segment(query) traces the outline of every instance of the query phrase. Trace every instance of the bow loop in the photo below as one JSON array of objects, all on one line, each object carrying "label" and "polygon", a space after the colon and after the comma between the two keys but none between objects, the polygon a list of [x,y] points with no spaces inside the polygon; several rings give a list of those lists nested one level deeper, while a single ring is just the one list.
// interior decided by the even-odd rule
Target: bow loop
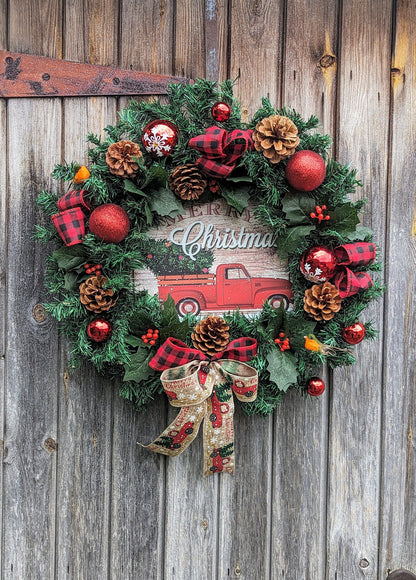
[{"label": "bow loop", "polygon": [[199,135],[190,139],[189,146],[204,154],[196,161],[196,165],[202,169],[206,174],[216,178],[226,178],[234,169],[238,160],[249,150],[254,150],[254,143],[252,137],[252,130],[245,130],[235,129],[229,133],[220,127],[215,126],[207,128],[204,134]]},{"label": "bow loop", "polygon": [[60,213],[54,214],[51,218],[57,230],[59,235],[66,246],[71,246],[82,242],[85,232],[85,222],[86,220],[84,211],[90,211],[90,204],[84,197],[84,190],[72,190],[60,198],[56,203]]},{"label": "bow loop", "polygon": [[335,248],[334,253],[337,263],[337,272],[334,279],[334,283],[338,290],[341,298],[346,298],[373,286],[373,282],[370,276],[365,272],[354,272],[347,266],[360,267],[371,264],[374,260],[376,255],[376,248],[374,243],[368,242],[355,242],[357,243],[346,244]]}]

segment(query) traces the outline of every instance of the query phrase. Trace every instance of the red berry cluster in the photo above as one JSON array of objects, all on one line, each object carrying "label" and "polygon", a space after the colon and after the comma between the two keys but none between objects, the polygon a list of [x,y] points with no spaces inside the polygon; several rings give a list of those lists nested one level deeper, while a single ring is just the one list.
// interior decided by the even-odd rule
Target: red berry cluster
[{"label": "red berry cluster", "polygon": [[208,182],[208,188],[210,192],[216,194],[220,194],[221,192],[220,186],[217,180],[215,179],[209,179]]},{"label": "red berry cluster", "polygon": [[275,342],[279,347],[282,352],[286,350],[290,349],[290,342],[288,337],[286,337],[284,332],[280,332],[279,334],[279,338],[275,338]]},{"label": "red berry cluster", "polygon": [[313,219],[318,219],[320,223],[323,220],[329,220],[330,216],[323,213],[327,208],[326,205],[318,206],[319,205],[315,206],[315,212],[310,212],[310,217]]},{"label": "red berry cluster", "polygon": [[159,337],[159,330],[157,329],[148,329],[146,334],[142,335],[142,339],[144,343],[148,343],[153,346],[155,344]]},{"label": "red berry cluster", "polygon": [[84,263],[84,268],[86,272],[86,274],[93,274],[93,273],[97,276],[101,276],[102,274],[102,266],[99,264],[95,265],[86,263],[85,265]]}]

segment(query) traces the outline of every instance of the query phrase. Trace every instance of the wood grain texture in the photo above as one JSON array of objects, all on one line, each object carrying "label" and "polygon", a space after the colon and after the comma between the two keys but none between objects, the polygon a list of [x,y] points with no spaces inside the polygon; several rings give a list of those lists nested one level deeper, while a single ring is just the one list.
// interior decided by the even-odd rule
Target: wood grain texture
[{"label": "wood grain texture", "polygon": [[204,78],[206,71],[204,34],[205,16],[205,4],[204,0],[180,0],[176,5],[174,41],[174,73],[183,76],[188,76],[191,78]]},{"label": "wood grain texture", "polygon": [[[332,577],[357,578],[361,576],[374,579],[381,577],[378,570],[378,546],[379,528],[378,509],[380,489],[379,473],[381,456],[380,440],[381,430],[383,362],[382,334],[375,344],[365,343],[356,348],[357,364],[349,369],[335,370],[330,409],[329,434],[328,561],[327,573]],[[342,4],[340,67],[338,128],[336,148],[339,160],[345,164],[350,163],[356,168],[363,187],[356,195],[369,197],[364,223],[372,227],[382,248],[385,232],[386,192],[388,176],[388,126],[389,106],[389,85],[392,3],[388,0],[375,4],[371,2],[350,0]],[[383,300],[372,306],[362,316],[363,322],[372,318],[379,329],[383,328]]]},{"label": "wood grain texture", "polygon": [[243,120],[247,121],[261,105],[261,96],[268,96],[273,106],[281,103],[282,51],[282,44],[284,25],[284,3],[273,0],[231,0],[230,39],[231,46],[229,72],[232,79],[239,77],[236,86],[236,95],[241,102]]},{"label": "wood grain texture", "polygon": [[386,363],[383,388],[384,394],[383,407],[384,411],[382,440],[383,446],[381,508],[380,577],[385,577],[387,571],[402,567],[416,573],[415,549],[416,543],[416,470],[414,428],[416,421],[415,398],[416,394],[415,357],[415,341],[416,323],[415,314],[416,228],[416,203],[414,193],[416,170],[413,157],[405,153],[414,149],[416,130],[416,119],[414,114],[415,90],[416,5],[411,2],[399,1],[396,5],[395,35],[391,65],[392,97],[391,140],[391,173],[388,218],[387,247],[387,282],[385,332],[385,359]]},{"label": "wood grain texture", "polygon": [[[304,400],[296,394],[285,398],[275,414],[274,436],[272,525],[271,554],[272,567],[271,578],[324,578],[326,561],[326,519],[328,412],[328,402],[331,390],[327,375],[322,375],[321,369],[318,374],[323,377],[327,386],[326,393],[318,399]],[[304,119],[313,114],[321,120],[319,131],[333,135],[335,130],[336,92],[336,73],[332,70],[332,78],[328,79],[328,66],[323,72],[320,61],[323,56],[334,52],[337,42],[337,27],[338,11],[335,3],[312,1],[288,3],[286,17],[286,28],[284,36],[283,87],[282,102],[301,112]],[[336,60],[331,66],[336,68]],[[311,535],[315,539],[311,545]]]}]

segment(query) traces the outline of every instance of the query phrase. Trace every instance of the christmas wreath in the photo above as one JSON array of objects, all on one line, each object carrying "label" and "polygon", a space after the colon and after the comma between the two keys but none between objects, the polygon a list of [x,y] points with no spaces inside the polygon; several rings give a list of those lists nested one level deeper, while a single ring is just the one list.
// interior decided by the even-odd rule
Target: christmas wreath
[{"label": "christmas wreath", "polygon": [[[243,403],[244,413],[268,415],[287,391],[295,389],[302,395],[320,395],[325,387],[318,373],[325,362],[332,368],[355,363],[352,346],[377,334],[370,320],[364,324],[358,319],[368,304],[382,293],[382,286],[369,272],[381,270],[371,230],[361,226],[359,216],[365,202],[348,199],[360,184],[353,169],[326,157],[332,139],[316,131],[318,120],[314,115],[306,121],[292,109],[275,110],[267,98],[248,124],[243,123],[230,80],[218,85],[203,79],[191,84],[170,85],[167,101],[133,102],[119,114],[117,125],[105,127],[105,139],[89,134],[88,168],[72,162],[56,165],[52,177],[69,185],[62,197],[43,190],[37,201],[46,218],[34,233],[38,241],[61,243],[47,258],[46,284],[53,298],[45,307],[72,342],[72,369],[86,358],[103,374],[120,380],[120,395],[140,411],[164,389],[172,404],[182,408],[177,418],[149,448],[172,456],[182,451],[193,440],[204,417],[205,473],[233,470],[232,411],[234,393]],[[235,254],[241,248],[262,252],[265,247],[286,261],[287,280],[280,281],[279,291],[272,278],[251,277],[242,264],[213,268],[218,248]],[[262,235],[221,227],[215,232],[199,220],[203,208],[226,208],[225,214],[239,220],[251,203],[253,219],[265,229]],[[177,223],[188,212],[196,218],[191,228],[176,227],[169,237],[152,235],[162,225]],[[140,272],[150,272],[160,289],[153,294],[140,285]],[[239,288],[240,305],[225,300],[225,292],[234,285]],[[210,294],[215,293],[215,307],[210,307]]]}]

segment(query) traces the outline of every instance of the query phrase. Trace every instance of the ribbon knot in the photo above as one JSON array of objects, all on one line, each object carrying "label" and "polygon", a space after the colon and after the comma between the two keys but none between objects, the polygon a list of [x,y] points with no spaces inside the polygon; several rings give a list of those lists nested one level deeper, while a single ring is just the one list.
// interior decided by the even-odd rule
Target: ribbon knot
[{"label": "ribbon knot", "polygon": [[[178,415],[156,440],[144,447],[155,452],[171,456],[175,456],[183,452],[197,436],[200,427],[203,421],[204,468],[203,475],[224,471],[234,474],[234,434],[233,419],[234,409],[233,392],[240,401],[247,402],[254,401],[257,395],[258,375],[256,370],[243,362],[255,356],[257,343],[255,339],[245,337],[231,342],[228,348],[209,360],[202,352],[190,348],[180,340],[169,338],[159,349],[149,364],[154,369],[162,370],[161,381],[171,406],[180,408]],[[177,360],[182,361],[181,366],[173,366]]]},{"label": "ribbon knot", "polygon": [[337,264],[337,272],[334,278],[334,284],[338,290],[341,298],[349,297],[361,291],[373,287],[373,282],[370,276],[365,272],[354,272],[347,266],[360,267],[370,264],[374,261],[376,254],[376,247],[374,243],[360,242],[346,244],[335,248],[334,253]]},{"label": "ribbon knot", "polygon": [[217,178],[225,178],[233,171],[238,161],[246,151],[254,149],[254,143],[252,137],[252,130],[245,130],[235,129],[229,133],[225,130],[217,126],[213,126],[206,129],[204,134],[199,135],[190,139],[189,146],[203,153],[203,155],[195,163],[208,175]]},{"label": "ribbon knot", "polygon": [[90,204],[84,198],[84,190],[72,190],[60,198],[57,202],[59,213],[55,214],[51,218],[62,240],[66,246],[71,246],[82,242],[85,232],[85,216],[84,212],[90,210]]}]

